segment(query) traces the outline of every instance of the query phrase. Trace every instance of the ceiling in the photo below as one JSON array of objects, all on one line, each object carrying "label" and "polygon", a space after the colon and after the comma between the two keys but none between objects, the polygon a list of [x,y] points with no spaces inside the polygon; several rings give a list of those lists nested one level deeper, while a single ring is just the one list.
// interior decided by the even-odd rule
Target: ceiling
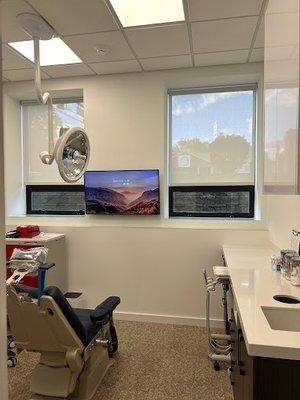
[{"label": "ceiling", "polygon": [[[28,12],[39,14],[50,23],[56,32],[83,61],[82,64],[63,65],[43,67],[42,77],[47,79],[73,76],[120,73],[156,70],[262,61],[264,40],[263,14],[267,0],[183,0],[186,21],[177,23],[155,25],[133,28],[123,28],[108,0],[2,0],[2,30],[3,80],[12,81],[29,80],[33,79],[33,64],[7,45],[8,42],[15,41],[28,40],[28,35],[19,27],[16,17],[19,13]],[[99,54],[94,47],[105,49],[104,54]]]}]

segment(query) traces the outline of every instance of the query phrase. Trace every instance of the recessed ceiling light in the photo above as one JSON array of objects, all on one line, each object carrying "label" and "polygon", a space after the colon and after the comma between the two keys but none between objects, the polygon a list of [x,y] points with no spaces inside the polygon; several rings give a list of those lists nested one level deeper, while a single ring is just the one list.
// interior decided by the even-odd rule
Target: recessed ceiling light
[{"label": "recessed ceiling light", "polygon": [[179,21],[183,21],[185,18],[182,0],[109,0],[114,9],[124,28],[127,27],[165,23]]},{"label": "recessed ceiling light", "polygon": [[[64,64],[82,63],[82,61],[61,39],[56,37],[49,40],[40,40],[40,62],[41,66],[57,65]],[[28,41],[12,42],[8,44],[31,61],[34,62],[34,50],[33,39]]]}]

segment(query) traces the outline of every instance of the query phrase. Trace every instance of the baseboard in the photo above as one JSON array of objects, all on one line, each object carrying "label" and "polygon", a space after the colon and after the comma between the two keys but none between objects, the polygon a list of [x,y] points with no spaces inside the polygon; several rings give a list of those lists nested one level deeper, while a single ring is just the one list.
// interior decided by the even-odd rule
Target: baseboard
[{"label": "baseboard", "polygon": [[[186,317],[182,316],[164,315],[151,314],[141,313],[132,313],[120,312],[114,311],[114,317],[116,320],[125,321],[148,322],[157,323],[161,323],[179,325],[185,325],[194,326],[205,327],[205,318]],[[219,319],[211,319],[211,328],[223,328],[224,324],[223,320]]]}]

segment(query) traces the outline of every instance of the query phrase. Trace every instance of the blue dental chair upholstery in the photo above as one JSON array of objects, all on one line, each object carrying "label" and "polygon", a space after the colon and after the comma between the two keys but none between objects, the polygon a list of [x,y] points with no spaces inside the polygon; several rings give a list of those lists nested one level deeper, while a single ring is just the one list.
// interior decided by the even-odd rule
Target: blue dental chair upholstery
[{"label": "blue dental chair upholstery", "polygon": [[80,309],[72,308],[59,288],[53,286],[49,286],[44,291],[43,295],[49,296],[53,298],[74,330],[85,346],[90,342],[102,327],[104,325],[111,319],[113,311],[120,304],[120,298],[116,296],[112,296],[108,298],[93,310],[89,309]]},{"label": "blue dental chair upholstery", "polygon": [[[112,296],[108,298],[94,309],[82,309],[72,308],[68,301],[58,287],[50,286],[45,289],[43,295],[52,297],[59,307],[67,320],[85,346],[91,341],[102,327],[104,325],[112,318],[112,314],[114,310],[120,303],[120,298],[116,296]],[[15,286],[17,293],[26,293],[32,298],[37,298],[38,290],[22,284],[19,284]]]}]

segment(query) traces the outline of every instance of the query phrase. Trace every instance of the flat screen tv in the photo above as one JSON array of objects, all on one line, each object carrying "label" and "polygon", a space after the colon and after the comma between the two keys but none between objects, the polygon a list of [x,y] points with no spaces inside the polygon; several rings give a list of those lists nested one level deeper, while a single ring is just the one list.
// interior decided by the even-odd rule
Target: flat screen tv
[{"label": "flat screen tv", "polygon": [[89,171],[85,173],[84,183],[85,189],[86,214],[107,214],[130,215],[158,215],[160,211],[159,186],[159,170],[125,170],[103,171]]}]

